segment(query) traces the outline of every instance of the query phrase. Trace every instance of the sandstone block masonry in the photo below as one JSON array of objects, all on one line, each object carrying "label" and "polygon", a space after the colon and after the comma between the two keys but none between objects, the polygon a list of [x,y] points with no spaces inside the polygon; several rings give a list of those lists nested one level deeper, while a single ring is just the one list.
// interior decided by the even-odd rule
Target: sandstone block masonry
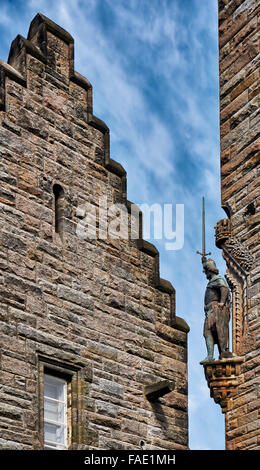
[{"label": "sandstone block masonry", "polygon": [[219,0],[220,115],[221,145],[221,188],[222,206],[225,210],[228,218],[218,222],[216,229],[217,245],[221,248],[228,267],[227,278],[233,294],[232,310],[233,350],[234,354],[244,358],[236,394],[232,399],[230,409],[226,414],[226,441],[227,449],[260,449],[260,422],[259,418],[260,378],[259,328],[260,324],[260,229],[260,142],[259,135],[260,125],[259,98],[260,82],[259,78],[260,62],[259,33],[260,24],[259,20],[260,8],[259,0]]},{"label": "sandstone block masonry", "polygon": [[[71,35],[39,13],[31,23],[27,39],[18,34],[11,46],[8,63],[0,62],[0,220],[0,342],[1,346],[0,359],[1,386],[0,391],[0,445],[2,449],[42,449],[44,445],[43,422],[43,373],[51,370],[68,379],[68,445],[70,449],[139,449],[188,449],[187,388],[187,333],[189,329],[185,321],[175,315],[175,291],[170,283],[159,277],[159,252],[139,234],[137,240],[104,239],[82,240],[75,234],[79,218],[77,208],[86,202],[96,208],[100,196],[106,196],[109,203],[119,202],[129,209],[133,206],[126,196],[126,173],[122,166],[109,157],[109,128],[93,115],[91,83],[74,70],[74,43]],[[145,393],[147,387],[161,382],[169,381],[167,394],[153,402],[148,400]]]}]

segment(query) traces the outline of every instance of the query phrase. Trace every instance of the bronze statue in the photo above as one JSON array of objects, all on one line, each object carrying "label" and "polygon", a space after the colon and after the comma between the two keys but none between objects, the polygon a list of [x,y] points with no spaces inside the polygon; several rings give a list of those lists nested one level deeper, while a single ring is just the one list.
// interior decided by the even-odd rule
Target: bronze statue
[{"label": "bronze statue", "polygon": [[224,279],[218,274],[219,272],[213,260],[204,258],[203,260],[203,271],[209,281],[206,288],[204,303],[205,318],[203,334],[205,338],[207,350],[207,356],[202,363],[214,360],[213,356],[214,350],[214,344],[217,344],[219,352],[219,360],[233,355],[229,352],[229,331],[230,309],[230,298],[229,289]]},{"label": "bronze statue", "polygon": [[206,288],[204,303],[205,318],[203,334],[205,338],[207,350],[207,356],[201,364],[214,360],[214,345],[217,344],[219,352],[219,359],[232,356],[232,354],[229,350],[229,331],[230,309],[230,296],[229,289],[224,279],[221,277],[214,261],[214,260],[205,257],[212,253],[206,253],[205,242],[205,220],[204,197],[202,200],[202,253],[198,252],[202,257],[203,271],[209,281]]}]

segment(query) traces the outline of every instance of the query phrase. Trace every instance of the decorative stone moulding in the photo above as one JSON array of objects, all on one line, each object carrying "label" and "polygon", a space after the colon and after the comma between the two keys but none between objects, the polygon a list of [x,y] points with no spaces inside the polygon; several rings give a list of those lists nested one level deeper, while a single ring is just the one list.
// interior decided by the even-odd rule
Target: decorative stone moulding
[{"label": "decorative stone moulding", "polygon": [[252,267],[254,262],[254,258],[251,254],[246,246],[240,242],[237,238],[233,237],[231,237],[223,244],[222,248],[225,253],[228,253],[229,257],[233,258],[235,261],[245,273],[249,272],[250,271]]},{"label": "decorative stone moulding", "polygon": [[222,250],[222,254],[228,268],[225,275],[229,286],[232,292],[232,348],[234,353],[238,355],[243,354],[247,349],[245,343],[243,352],[241,348],[243,335],[246,329],[248,306],[248,295],[247,291],[248,287],[248,276],[254,264],[254,258],[247,246],[236,237],[232,236],[231,229],[231,223],[229,219],[222,219],[217,222],[215,229],[216,246]]},{"label": "decorative stone moulding", "polygon": [[254,258],[248,249],[246,245],[241,242],[238,238],[231,236],[231,224],[229,219],[222,219],[217,222],[215,229],[215,242],[217,247],[223,250],[223,255],[225,258],[225,255],[233,261],[233,263],[237,264],[241,271],[245,274],[249,272],[254,262]]},{"label": "decorative stone moulding", "polygon": [[204,368],[204,371],[208,386],[210,390],[210,396],[214,399],[215,403],[220,404],[223,414],[232,409],[232,398],[236,395],[237,391],[237,387],[239,383],[239,377],[241,373],[241,365],[244,361],[244,357],[234,357],[230,358],[213,361],[208,362],[203,364]]}]

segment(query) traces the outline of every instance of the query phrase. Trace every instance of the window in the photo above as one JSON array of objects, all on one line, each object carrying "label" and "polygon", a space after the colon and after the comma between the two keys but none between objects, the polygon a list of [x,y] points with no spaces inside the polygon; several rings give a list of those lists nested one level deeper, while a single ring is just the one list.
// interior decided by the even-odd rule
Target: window
[{"label": "window", "polygon": [[63,229],[64,208],[65,206],[65,196],[63,188],[58,184],[54,184],[53,189],[54,196],[55,200],[55,232],[61,235],[62,237]]},{"label": "window", "polygon": [[44,374],[44,445],[45,449],[61,449],[65,450],[68,448],[67,443],[67,381],[61,378],[48,374]]},{"label": "window", "polygon": [[[64,351],[57,351],[56,355],[60,357],[51,358],[38,352],[37,354],[38,366],[38,448],[49,450],[76,450],[83,444],[89,445],[89,439],[93,440],[93,430],[90,439],[88,436],[88,431],[86,425],[87,415],[87,403],[86,399],[89,385],[92,381],[92,369],[87,366],[84,358],[81,363],[79,356],[76,364],[63,359]],[[91,406],[88,402],[88,407]]]}]

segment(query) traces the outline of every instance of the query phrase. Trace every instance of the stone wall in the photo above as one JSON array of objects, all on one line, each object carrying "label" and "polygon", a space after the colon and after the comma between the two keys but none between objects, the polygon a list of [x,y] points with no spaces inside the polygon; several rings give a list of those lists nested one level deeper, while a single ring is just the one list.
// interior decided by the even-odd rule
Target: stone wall
[{"label": "stone wall", "polygon": [[244,358],[236,394],[232,399],[231,410],[226,413],[226,437],[227,449],[260,449],[260,422],[259,418],[260,396],[260,354],[259,350],[260,276],[260,233],[259,229],[260,215],[260,148],[259,131],[260,127],[259,110],[259,67],[260,63],[259,32],[259,21],[260,5],[258,0],[219,0],[220,110],[221,158],[221,188],[222,206],[226,211],[228,218],[218,222],[216,229],[216,244],[221,248],[228,267],[227,278],[233,293],[232,318],[233,326],[233,353]]},{"label": "stone wall", "polygon": [[[43,424],[42,381],[45,368],[50,368],[71,377],[70,402],[71,423],[70,449],[139,449],[188,449],[187,390],[187,323],[175,315],[175,291],[169,282],[159,278],[159,254],[155,247],[142,239],[142,233],[137,224],[139,214],[132,218],[137,226],[137,240],[105,239],[82,239],[77,234],[77,228],[84,218],[81,207],[97,208],[100,197],[106,196],[108,203],[122,203],[129,213],[133,205],[126,197],[126,171],[109,156],[109,128],[92,113],[92,87],[88,80],[73,70],[74,40],[68,33],[39,13],[32,22],[26,39],[19,35],[12,43],[7,64],[0,61],[0,181],[0,269],[0,366],[1,378],[0,399],[0,445],[2,449],[43,449]],[[150,402],[145,395],[146,386],[169,380],[170,387],[167,394]],[[62,189],[62,198],[56,201],[54,185]]]}]

